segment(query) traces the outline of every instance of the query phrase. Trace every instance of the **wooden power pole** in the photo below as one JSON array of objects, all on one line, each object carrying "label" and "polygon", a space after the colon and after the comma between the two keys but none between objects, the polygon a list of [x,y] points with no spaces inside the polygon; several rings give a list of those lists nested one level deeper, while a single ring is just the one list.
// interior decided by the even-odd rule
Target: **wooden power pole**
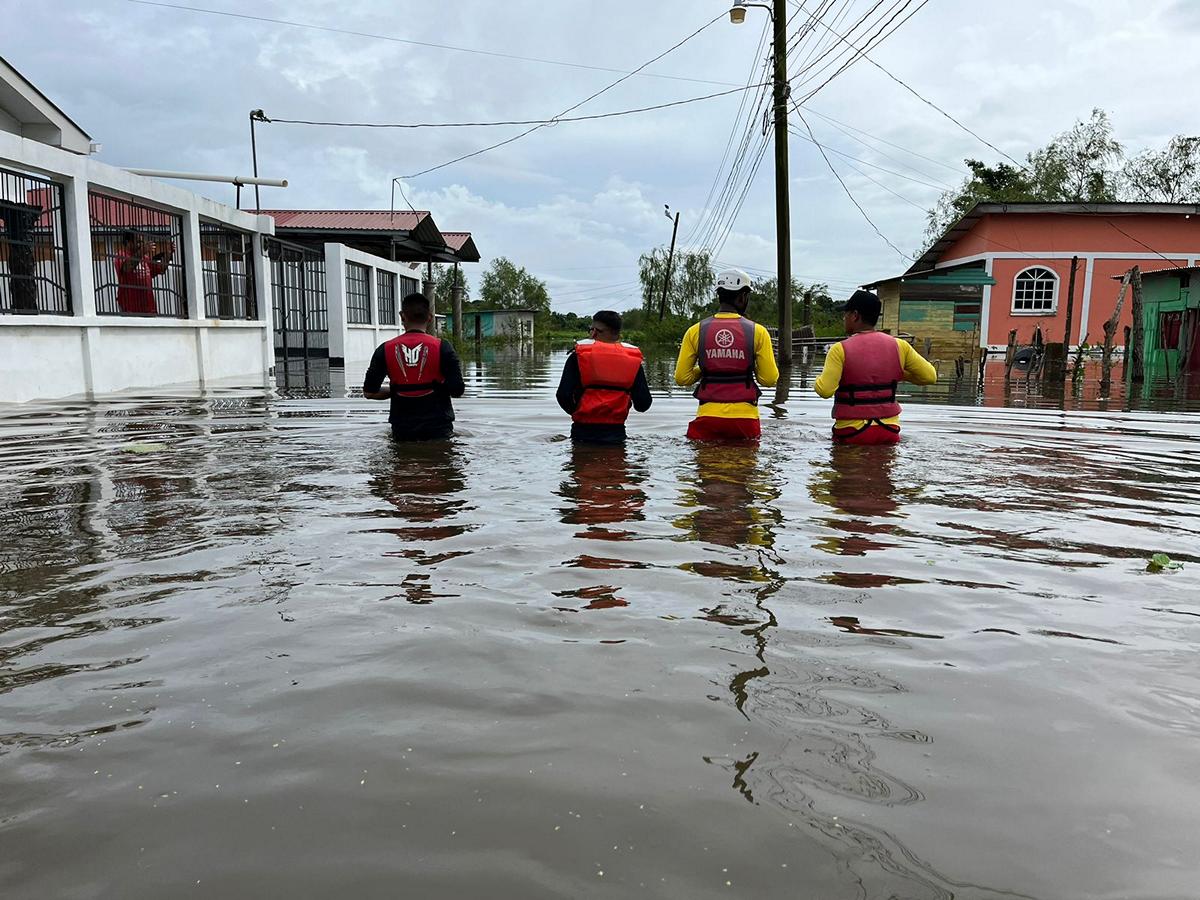
[{"label": "wooden power pole", "polygon": [[787,73],[787,32],[788,10],[786,0],[773,0],[774,52],[774,125],[777,240],[777,289],[779,321],[778,358],[780,365],[791,365],[793,352],[792,332],[790,221],[787,108],[789,93]]}]

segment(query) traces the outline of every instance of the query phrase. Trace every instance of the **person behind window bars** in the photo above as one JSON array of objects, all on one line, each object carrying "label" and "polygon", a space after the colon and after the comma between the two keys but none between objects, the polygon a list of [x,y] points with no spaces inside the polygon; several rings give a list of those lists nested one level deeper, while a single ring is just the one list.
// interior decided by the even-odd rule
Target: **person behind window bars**
[{"label": "person behind window bars", "polygon": [[170,241],[160,242],[148,241],[143,234],[133,229],[128,229],[122,233],[121,245],[116,254],[116,265],[118,285],[117,302],[120,312],[126,314],[157,315],[157,306],[154,295],[153,279],[167,271],[168,265],[174,253],[174,243]]}]

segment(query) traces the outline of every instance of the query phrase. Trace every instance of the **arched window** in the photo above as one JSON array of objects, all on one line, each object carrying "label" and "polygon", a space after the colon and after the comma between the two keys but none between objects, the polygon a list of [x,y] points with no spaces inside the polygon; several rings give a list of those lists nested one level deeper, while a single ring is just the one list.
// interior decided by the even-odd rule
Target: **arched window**
[{"label": "arched window", "polygon": [[1031,267],[1019,273],[1015,278],[1012,308],[1013,314],[1045,314],[1054,312],[1057,304],[1058,276],[1051,270],[1040,267]]}]

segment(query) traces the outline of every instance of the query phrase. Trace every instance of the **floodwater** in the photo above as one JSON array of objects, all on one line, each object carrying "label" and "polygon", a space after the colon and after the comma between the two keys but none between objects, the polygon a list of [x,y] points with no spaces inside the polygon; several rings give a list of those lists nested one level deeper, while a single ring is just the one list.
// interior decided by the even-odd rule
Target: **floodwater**
[{"label": "floodwater", "polygon": [[[761,448],[691,446],[681,437],[695,402],[664,387],[670,359],[651,360],[655,407],[632,420],[626,449],[572,449],[552,394],[562,356],[510,351],[469,359],[457,437],[449,444],[399,447],[390,440],[384,405],[341,396],[284,398],[249,390],[30,405],[0,409],[0,895],[4,898],[318,897],[1191,898],[1200,893],[1200,667],[1200,416],[1157,393],[1138,403],[1097,400],[1094,384],[1059,402],[989,373],[981,406],[972,386],[940,387],[907,407],[900,448],[831,448],[828,412],[797,372],[787,402],[766,407]],[[1182,569],[1147,572],[1153,554],[1166,552]]]}]

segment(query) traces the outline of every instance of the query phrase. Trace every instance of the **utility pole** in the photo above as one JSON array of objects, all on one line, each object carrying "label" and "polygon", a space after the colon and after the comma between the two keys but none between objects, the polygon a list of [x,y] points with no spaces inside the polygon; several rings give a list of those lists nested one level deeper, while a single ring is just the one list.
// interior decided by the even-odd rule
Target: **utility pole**
[{"label": "utility pole", "polygon": [[[262,109],[252,110],[249,114],[252,155],[253,176],[256,180],[259,174],[258,170],[255,121],[265,121],[266,117]],[[259,184],[255,183],[255,212],[257,213],[261,208]]]},{"label": "utility pole", "polygon": [[[663,321],[672,271],[673,257],[680,218],[680,213],[676,212],[674,216],[674,222],[669,254],[667,258],[662,297],[660,302],[659,321]],[[670,220],[671,216],[669,205],[665,205],[665,214]]]},{"label": "utility pole", "polygon": [[787,109],[790,90],[787,77],[787,0],[773,0],[774,50],[774,125],[777,244],[777,292],[779,307],[779,342],[778,359],[780,365],[789,366],[792,362],[792,328],[790,222]]}]

